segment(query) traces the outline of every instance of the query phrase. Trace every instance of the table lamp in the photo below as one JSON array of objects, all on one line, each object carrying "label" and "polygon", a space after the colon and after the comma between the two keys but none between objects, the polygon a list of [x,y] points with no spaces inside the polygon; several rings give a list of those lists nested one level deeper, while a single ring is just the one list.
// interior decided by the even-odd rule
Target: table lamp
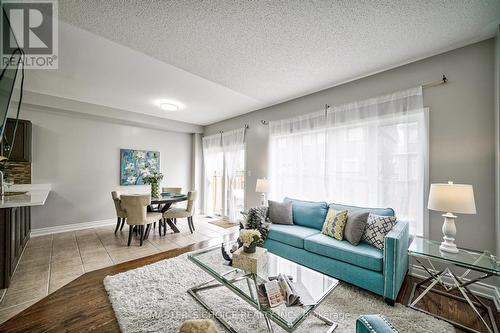
[{"label": "table lamp", "polygon": [[455,220],[457,217],[452,213],[471,214],[475,214],[476,210],[473,189],[472,185],[460,184],[455,184],[451,181],[446,184],[431,184],[428,203],[428,208],[431,210],[446,212],[442,215],[444,218],[444,223],[442,229],[443,235],[443,241],[440,246],[440,250],[443,251],[453,253],[459,253],[455,242],[456,231]]},{"label": "table lamp", "polygon": [[262,179],[257,179],[256,185],[256,189],[254,190],[258,193],[261,193],[261,205],[263,206],[267,206],[266,194],[268,191],[268,180],[264,178]]}]

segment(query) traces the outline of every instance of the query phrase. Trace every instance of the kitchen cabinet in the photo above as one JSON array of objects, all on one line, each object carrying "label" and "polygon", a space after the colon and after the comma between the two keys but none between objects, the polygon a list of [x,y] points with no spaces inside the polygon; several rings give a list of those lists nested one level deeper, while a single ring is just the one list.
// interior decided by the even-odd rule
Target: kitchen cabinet
[{"label": "kitchen cabinet", "polygon": [[5,126],[4,137],[1,144],[1,155],[5,156],[9,156],[9,150],[12,149],[10,156],[9,161],[14,162],[31,162],[32,131],[32,123],[27,120],[23,120],[19,119],[17,128],[14,139],[12,140],[16,122],[16,120],[12,118],[8,118]]},{"label": "kitchen cabinet", "polygon": [[28,240],[29,240],[31,229],[31,207],[27,206],[28,207],[20,207],[4,208],[0,209],[0,289],[7,288]]}]

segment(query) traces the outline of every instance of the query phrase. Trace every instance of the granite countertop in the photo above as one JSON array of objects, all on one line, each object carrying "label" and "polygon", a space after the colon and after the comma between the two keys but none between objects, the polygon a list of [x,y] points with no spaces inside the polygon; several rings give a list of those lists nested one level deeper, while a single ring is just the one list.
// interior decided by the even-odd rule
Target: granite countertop
[{"label": "granite countertop", "polygon": [[3,208],[24,207],[27,206],[39,206],[44,205],[47,198],[51,190],[51,184],[21,184],[19,185],[13,185],[5,189],[5,192],[20,192],[27,191],[27,193],[22,194],[18,194],[10,196],[4,196],[0,201],[0,209]]}]

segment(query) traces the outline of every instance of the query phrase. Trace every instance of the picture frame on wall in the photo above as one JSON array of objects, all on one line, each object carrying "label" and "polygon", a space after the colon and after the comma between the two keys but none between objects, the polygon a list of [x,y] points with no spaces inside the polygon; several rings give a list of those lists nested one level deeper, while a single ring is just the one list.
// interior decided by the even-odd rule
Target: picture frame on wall
[{"label": "picture frame on wall", "polygon": [[153,173],[160,173],[160,152],[157,151],[126,149],[120,149],[120,186],[139,185],[145,185],[144,181],[144,177],[148,176]]}]

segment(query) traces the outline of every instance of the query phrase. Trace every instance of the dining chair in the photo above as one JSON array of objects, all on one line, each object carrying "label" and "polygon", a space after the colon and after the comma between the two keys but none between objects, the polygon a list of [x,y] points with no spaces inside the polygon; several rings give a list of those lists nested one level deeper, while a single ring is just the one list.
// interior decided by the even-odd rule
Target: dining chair
[{"label": "dining chair", "polygon": [[[162,187],[162,193],[168,193],[181,194],[182,192],[182,187]],[[171,207],[178,207],[180,206],[176,203],[173,203]],[[175,223],[176,223],[175,219],[174,222]]]},{"label": "dining chair", "polygon": [[187,197],[187,204],[186,208],[176,208],[176,207],[168,209],[167,211],[163,213],[163,218],[168,219],[187,218],[190,231],[192,234],[195,229],[193,221],[194,203],[197,198],[197,191],[189,191]]},{"label": "dining chair", "polygon": [[[181,194],[182,192],[182,187],[162,187],[162,193],[168,193]],[[171,206],[172,208],[174,207],[178,207],[177,203],[173,203]],[[173,219],[173,223],[175,224],[177,223],[176,219]],[[156,228],[156,222],[153,226],[154,231]],[[161,234],[161,224],[159,227],[159,231]],[[165,228],[167,227],[165,226],[164,226]]]},{"label": "dining chair", "polygon": [[112,191],[111,193],[112,197],[115,207],[117,218],[117,224],[114,233],[116,234],[118,230],[118,229],[122,230],[126,219],[127,218],[126,211],[122,208],[120,199],[121,193],[118,191]]},{"label": "dining chair", "polygon": [[[127,215],[126,221],[129,226],[128,246],[130,246],[133,233],[133,228],[136,227],[140,236],[140,246],[142,246],[144,238],[148,236],[150,230],[151,224],[162,219],[162,214],[155,212],[147,212],[147,207],[151,201],[150,195],[141,195],[138,194],[134,195],[121,195],[121,204]],[[145,224],[147,227],[145,232],[144,228]]]},{"label": "dining chair", "polygon": [[162,187],[162,193],[168,192],[172,193],[179,194],[182,192],[182,187]]}]

